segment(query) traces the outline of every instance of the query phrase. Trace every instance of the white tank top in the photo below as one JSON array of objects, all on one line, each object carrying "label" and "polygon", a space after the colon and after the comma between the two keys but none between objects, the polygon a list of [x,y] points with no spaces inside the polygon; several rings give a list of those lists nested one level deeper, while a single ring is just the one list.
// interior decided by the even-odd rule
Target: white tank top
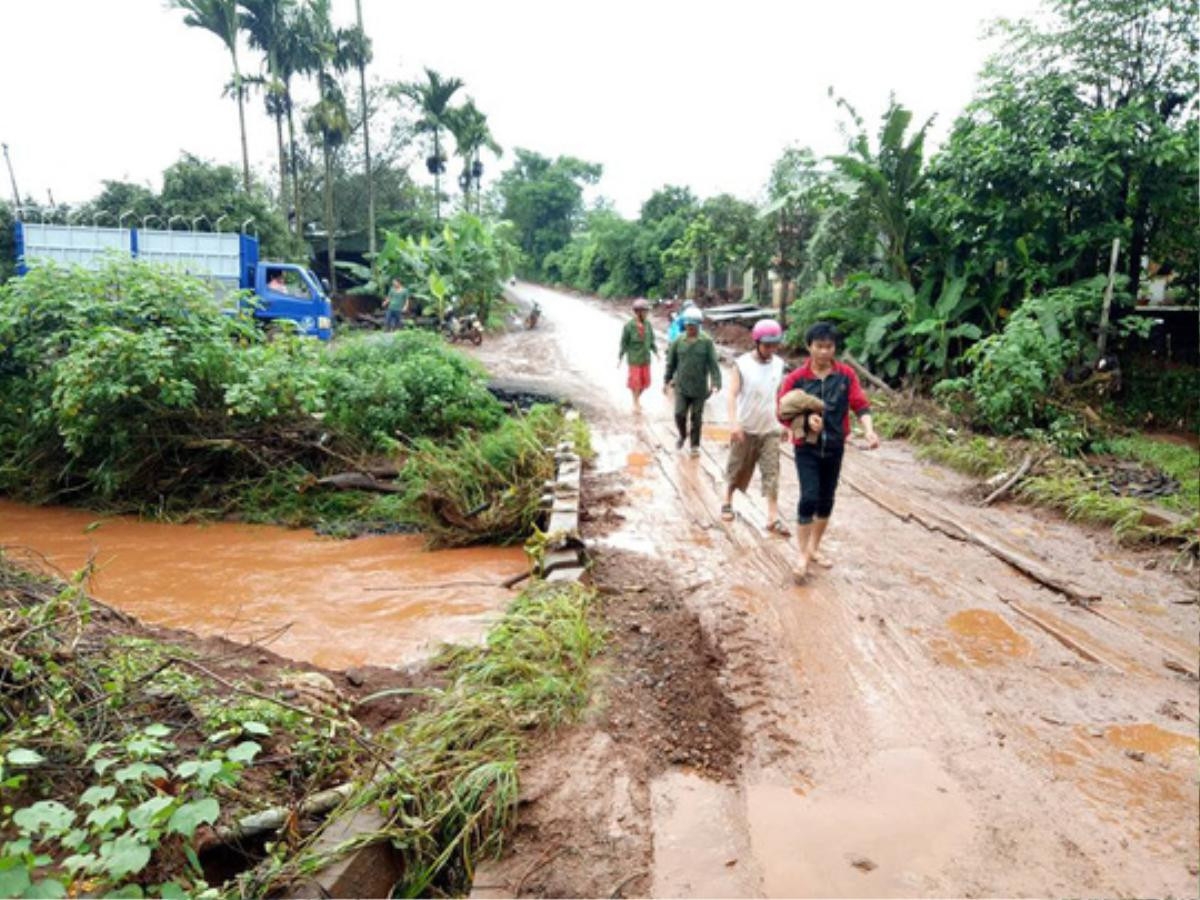
[{"label": "white tank top", "polygon": [[735,361],[741,380],[741,388],[737,397],[737,419],[745,431],[752,434],[768,434],[781,428],[776,416],[776,395],[783,376],[784,363],[778,356],[773,356],[768,363],[761,362],[755,349],[738,357]]}]

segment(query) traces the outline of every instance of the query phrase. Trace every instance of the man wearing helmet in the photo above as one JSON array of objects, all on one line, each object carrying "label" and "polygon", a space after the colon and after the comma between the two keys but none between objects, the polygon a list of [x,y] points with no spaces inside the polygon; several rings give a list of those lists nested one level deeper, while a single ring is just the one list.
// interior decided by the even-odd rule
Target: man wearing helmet
[{"label": "man wearing helmet", "polygon": [[684,334],[669,347],[665,377],[664,392],[675,389],[675,420],[679,433],[677,448],[681,449],[689,434],[688,424],[690,419],[690,456],[698,457],[702,427],[703,409],[708,397],[721,389],[721,376],[715,346],[709,337],[700,333],[699,328],[702,316],[698,308],[692,307],[681,313],[685,328]]},{"label": "man wearing helmet", "polygon": [[776,419],[776,395],[783,376],[784,366],[776,351],[782,339],[782,328],[774,319],[763,319],[756,324],[751,332],[756,348],[737,357],[731,370],[727,402],[728,420],[731,424],[729,454],[726,467],[726,491],[721,513],[723,521],[732,521],[734,517],[732,503],[735,490],[746,491],[756,466],[760,470],[762,493],[768,505],[768,531],[786,538],[790,533],[778,513],[780,440],[781,430]]},{"label": "man wearing helmet", "polygon": [[689,309],[697,309],[696,305],[694,301],[689,299],[685,301],[681,310],[672,320],[669,327],[667,335],[668,346],[684,333],[684,321],[683,314]]},{"label": "man wearing helmet", "polygon": [[622,332],[618,358],[618,368],[623,357],[628,361],[628,374],[627,385],[632,394],[635,413],[640,410],[640,396],[650,385],[650,354],[658,355],[652,325],[647,321],[648,303],[645,299],[637,299],[633,304],[635,317],[626,323]]}]

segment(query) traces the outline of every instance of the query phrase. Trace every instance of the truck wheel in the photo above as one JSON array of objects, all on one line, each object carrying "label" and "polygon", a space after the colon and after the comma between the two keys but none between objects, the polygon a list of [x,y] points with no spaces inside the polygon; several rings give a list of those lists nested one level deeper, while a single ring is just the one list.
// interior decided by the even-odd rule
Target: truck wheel
[{"label": "truck wheel", "polygon": [[481,331],[476,330],[472,332],[470,338],[473,345],[477,346],[481,345],[483,339],[483,335]]}]

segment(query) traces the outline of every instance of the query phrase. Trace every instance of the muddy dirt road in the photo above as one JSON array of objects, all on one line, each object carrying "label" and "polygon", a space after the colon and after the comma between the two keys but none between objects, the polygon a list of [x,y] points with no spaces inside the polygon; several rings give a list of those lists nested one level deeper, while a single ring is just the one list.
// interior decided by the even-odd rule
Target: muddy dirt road
[{"label": "muddy dirt road", "polygon": [[[669,896],[896,896],[1197,895],[1197,630],[1196,582],[1166,571],[1166,564],[1044,513],[1012,505],[980,509],[964,499],[965,478],[917,462],[904,444],[887,443],[878,451],[848,450],[836,512],[825,545],[837,564],[798,589],[789,583],[791,544],[764,535],[764,508],[755,485],[735,502],[738,519],[728,526],[718,518],[724,457],[723,396],[709,402],[704,455],[696,461],[677,454],[658,362],[644,415],[634,419],[616,354],[621,319],[594,302],[524,284],[517,291],[545,309],[540,329],[489,340],[479,353],[495,373],[572,397],[590,417],[598,447],[597,476],[618,487],[613,529],[596,541],[600,554],[620,554],[635,591],[653,590],[655,573],[672,580],[717,650],[720,689],[736,709],[740,759],[729,777],[709,777],[686,763],[636,767],[637,749],[594,722],[564,736],[558,751],[531,762],[522,815],[543,824],[503,862],[479,871],[478,896],[590,893]],[[1081,607],[1000,559],[987,545],[1100,599]],[[797,479],[785,457],[782,509],[795,509]]]}]

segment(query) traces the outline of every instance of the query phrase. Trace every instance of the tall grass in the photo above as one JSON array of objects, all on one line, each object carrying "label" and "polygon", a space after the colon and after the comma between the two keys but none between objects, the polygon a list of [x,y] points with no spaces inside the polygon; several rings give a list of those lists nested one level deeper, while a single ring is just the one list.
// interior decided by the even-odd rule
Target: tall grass
[{"label": "tall grass", "polygon": [[396,749],[391,769],[352,798],[348,806],[376,805],[388,821],[380,832],[359,836],[326,857],[303,851],[241,885],[244,894],[264,894],[297,874],[314,871],[360,843],[387,838],[402,856],[405,875],[392,894],[407,897],[462,893],[469,889],[477,860],[500,851],[515,820],[518,792],[518,754],[532,735],[575,718],[588,704],[592,661],[602,648],[603,635],[592,615],[593,592],[580,586],[537,582],[518,597],[482,647],[449,647],[434,664],[445,671],[447,682],[425,709],[413,715],[389,734]]},{"label": "tall grass", "polygon": [[409,485],[407,504],[413,519],[434,545],[446,546],[470,544],[485,541],[508,543],[524,540],[537,518],[543,483],[554,477],[554,461],[546,446],[556,443],[563,430],[563,416],[555,407],[535,406],[524,416],[504,420],[496,431],[483,434],[463,434],[448,443],[416,442],[403,473]]}]

